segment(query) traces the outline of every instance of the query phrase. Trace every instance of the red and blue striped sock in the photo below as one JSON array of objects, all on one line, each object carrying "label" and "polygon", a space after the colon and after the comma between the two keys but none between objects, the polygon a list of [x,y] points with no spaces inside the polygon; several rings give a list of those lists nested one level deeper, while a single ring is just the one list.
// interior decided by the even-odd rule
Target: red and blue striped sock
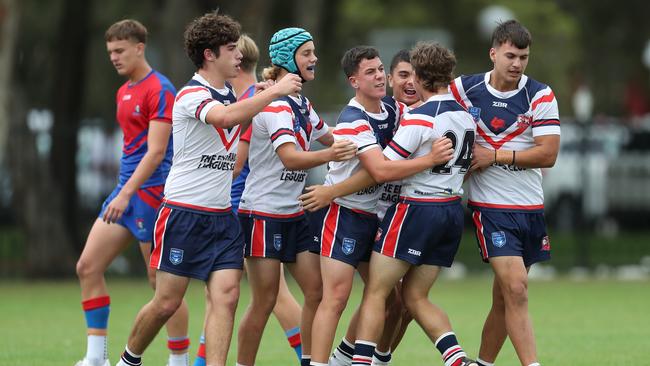
[{"label": "red and blue striped sock", "polygon": [[297,355],[299,361],[302,357],[301,336],[300,331],[300,327],[295,327],[291,329],[290,329],[285,332],[285,334],[291,347],[293,348]]},{"label": "red and blue striped sock", "polygon": [[372,359],[373,355],[376,345],[376,343],[368,341],[360,340],[356,340],[354,347],[354,355],[352,359],[352,366],[370,366],[372,363]]},{"label": "red and blue striped sock", "polygon": [[443,334],[436,340],[435,345],[442,355],[443,361],[445,364],[445,366],[457,366],[461,362],[463,357],[466,357],[466,354],[460,346],[456,338],[455,333],[451,332],[448,332]]},{"label": "red and blue striped sock", "polygon": [[[87,328],[97,329],[106,331],[110,312],[110,296],[102,296],[100,297],[94,298],[82,301],[82,307],[85,316]],[[85,358],[89,360],[96,360],[101,361],[107,359],[107,337],[104,332],[104,335],[88,334],[87,339],[87,350]]]},{"label": "red and blue striped sock", "polygon": [[205,342],[205,337],[203,332],[200,337],[200,343],[197,352],[197,356],[194,362],[193,366],[206,366]]}]

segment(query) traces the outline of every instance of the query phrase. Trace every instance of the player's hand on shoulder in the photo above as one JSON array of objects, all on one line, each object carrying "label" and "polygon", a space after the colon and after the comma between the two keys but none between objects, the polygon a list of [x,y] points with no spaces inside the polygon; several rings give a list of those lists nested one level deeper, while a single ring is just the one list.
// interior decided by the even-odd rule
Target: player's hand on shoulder
[{"label": "player's hand on shoulder", "polygon": [[431,150],[430,154],[434,162],[433,165],[437,165],[444,164],[448,162],[452,159],[454,154],[454,150],[452,142],[449,138],[445,137],[441,137],[433,141]]},{"label": "player's hand on shoulder", "polygon": [[299,196],[303,209],[313,212],[330,205],[329,204],[333,201],[334,197],[331,191],[331,187],[322,185],[314,185],[306,188],[307,192]]},{"label": "player's hand on shoulder", "polygon": [[259,93],[260,92],[269,88],[275,84],[275,81],[273,80],[266,80],[268,81],[258,82],[255,85],[255,94]]},{"label": "player's hand on shoulder", "polygon": [[356,155],[357,149],[357,145],[353,142],[347,139],[341,139],[334,142],[330,148],[329,148],[332,152],[332,161],[344,161],[352,159]]},{"label": "player's hand on shoulder", "polygon": [[283,96],[298,93],[302,90],[302,80],[297,74],[289,73],[281,79],[274,84],[271,88],[275,88],[279,95]]},{"label": "player's hand on shoulder", "polygon": [[479,170],[485,169],[491,165],[495,162],[495,150],[488,149],[476,143],[475,143],[473,147],[472,160],[470,171]]}]

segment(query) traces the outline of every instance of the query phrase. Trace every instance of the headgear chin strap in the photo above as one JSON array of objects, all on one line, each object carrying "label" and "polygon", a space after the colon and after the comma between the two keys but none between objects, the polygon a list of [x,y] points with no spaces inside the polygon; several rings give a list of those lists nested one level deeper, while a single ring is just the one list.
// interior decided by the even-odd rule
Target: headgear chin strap
[{"label": "headgear chin strap", "polygon": [[297,74],[303,78],[299,70],[295,61],[295,55],[298,48],[308,41],[312,41],[313,39],[309,32],[301,28],[294,27],[278,30],[272,37],[269,46],[269,54],[272,64],[283,68],[289,72]]}]

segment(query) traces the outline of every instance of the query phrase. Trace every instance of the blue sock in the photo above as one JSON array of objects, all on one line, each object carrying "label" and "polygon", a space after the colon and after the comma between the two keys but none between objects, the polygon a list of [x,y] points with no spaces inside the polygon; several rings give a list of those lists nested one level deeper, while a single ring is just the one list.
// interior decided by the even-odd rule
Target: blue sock
[{"label": "blue sock", "polygon": [[200,342],[196,358],[194,362],[193,366],[206,366],[205,351],[205,338],[203,332],[200,338]]},{"label": "blue sock", "polygon": [[287,330],[285,333],[289,342],[289,343],[296,353],[299,360],[303,359],[302,358],[301,336],[300,331],[300,327],[294,327],[294,328]]}]

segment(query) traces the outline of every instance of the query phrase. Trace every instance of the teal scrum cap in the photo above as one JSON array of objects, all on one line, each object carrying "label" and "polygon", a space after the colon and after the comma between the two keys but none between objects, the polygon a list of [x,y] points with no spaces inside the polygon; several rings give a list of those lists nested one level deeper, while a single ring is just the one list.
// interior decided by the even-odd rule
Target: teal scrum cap
[{"label": "teal scrum cap", "polygon": [[269,46],[269,53],[272,64],[286,69],[288,72],[300,75],[298,68],[295,61],[295,54],[298,48],[308,41],[312,41],[313,39],[309,32],[301,28],[293,27],[291,28],[285,28],[278,31],[272,36]]}]

